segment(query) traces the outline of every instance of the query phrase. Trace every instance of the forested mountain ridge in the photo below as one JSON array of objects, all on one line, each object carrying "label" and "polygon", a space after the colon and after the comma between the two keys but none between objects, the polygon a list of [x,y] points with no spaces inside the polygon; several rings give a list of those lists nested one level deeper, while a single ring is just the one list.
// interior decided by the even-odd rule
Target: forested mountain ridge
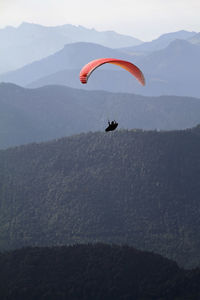
[{"label": "forested mountain ridge", "polygon": [[198,230],[200,223],[199,213],[200,209],[199,197],[200,191],[199,181],[200,171],[200,136],[199,127],[181,131],[162,132],[134,130],[130,131],[125,130],[107,134],[98,132],[78,135],[40,144],[32,144],[0,151],[0,245],[1,249],[11,249],[26,246],[46,246],[99,241],[114,243],[126,243],[140,249],[150,250],[174,259],[181,265],[189,267],[200,265],[200,234]]},{"label": "forested mountain ridge", "polygon": [[186,271],[178,267],[176,263],[153,253],[143,252],[130,247],[122,246],[98,244],[93,245],[76,245],[68,247],[38,248],[27,248],[7,253],[0,254],[0,294],[1,300],[16,300],[20,299],[33,300],[47,300],[51,299],[58,300],[66,299],[87,300],[108,300],[112,299],[119,300],[125,299],[130,300],[169,300],[173,299],[180,300],[197,300],[200,296],[200,270]]},{"label": "forested mountain ridge", "polygon": [[85,91],[64,86],[47,86],[35,89],[27,89],[8,83],[0,83],[0,148],[7,148],[13,146],[25,144],[33,142],[40,142],[84,132],[104,130],[107,125],[107,120],[117,119],[120,128],[129,129],[135,128],[168,130],[189,128],[198,124],[200,119],[200,100],[196,98],[188,97],[162,96],[164,97],[148,97],[125,93],[111,93],[103,91]]}]

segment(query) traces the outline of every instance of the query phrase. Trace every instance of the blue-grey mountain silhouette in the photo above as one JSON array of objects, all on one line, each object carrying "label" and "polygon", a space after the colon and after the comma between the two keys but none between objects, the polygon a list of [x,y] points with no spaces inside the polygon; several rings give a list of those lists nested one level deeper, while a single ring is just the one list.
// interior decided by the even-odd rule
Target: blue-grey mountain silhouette
[{"label": "blue-grey mountain silhouette", "polygon": [[[105,90],[113,92],[122,92],[135,93],[149,96],[172,95],[200,97],[199,83],[200,71],[200,46],[197,44],[193,44],[184,40],[174,40],[167,48],[151,53],[146,56],[132,56],[113,49],[107,48],[96,44],[84,43],[78,43],[67,45],[60,51],[53,55],[39,61],[26,66],[14,72],[0,76],[0,81],[12,82],[21,85],[31,87],[38,87],[51,84],[62,84],[76,88],[81,88],[93,90]],[[136,81],[132,81],[132,76],[125,71],[115,70],[109,66],[105,66],[96,72],[94,76],[90,79],[90,83],[84,88],[79,81],[79,72],[83,65],[89,61],[100,57],[113,57],[131,61],[143,70],[147,83],[145,88],[139,86]]]},{"label": "blue-grey mountain silhouette", "polygon": [[149,42],[145,42],[139,45],[130,47],[123,48],[122,50],[128,52],[126,53],[138,52],[147,53],[157,51],[165,48],[172,42],[177,39],[188,40],[192,39],[196,34],[195,32],[191,32],[183,30],[180,30],[180,31],[169,33],[164,34],[157,38]]},{"label": "blue-grey mountain silhouette", "polygon": [[0,30],[0,74],[4,72],[10,71],[21,67],[34,61],[39,60],[60,50],[67,44],[77,42],[89,42],[96,43],[113,48],[117,48],[140,44],[142,41],[131,36],[119,34],[113,31],[98,31],[94,29],[88,29],[82,26],[76,26],[68,24],[60,26],[53,26],[49,27],[36,24],[26,23],[22,23],[19,27],[15,28],[10,26]]},{"label": "blue-grey mountain silhouette", "polygon": [[[133,60],[132,56],[125,54],[117,50],[102,46],[97,44],[80,42],[66,45],[63,49],[41,60],[29,64],[24,67],[12,72],[7,73],[0,76],[0,81],[11,82],[20,85],[25,86],[38,79],[66,69],[69,70],[77,70],[78,75],[81,67],[89,61],[101,57],[115,57],[127,60]],[[77,76],[72,79],[74,81],[79,80]]]},{"label": "blue-grey mountain silhouette", "polygon": [[119,93],[111,93],[103,91],[84,91],[80,89],[74,89],[64,86],[47,86],[35,89],[27,89],[11,84],[1,83],[0,88],[0,148],[6,148],[12,146],[34,142],[46,141],[52,139],[90,131],[104,131],[106,123],[108,119],[112,120],[116,119],[120,127],[130,129],[134,128],[167,130],[188,128],[197,125],[200,119],[200,103],[199,99],[188,97],[162,96],[163,97],[148,97],[131,94]]}]

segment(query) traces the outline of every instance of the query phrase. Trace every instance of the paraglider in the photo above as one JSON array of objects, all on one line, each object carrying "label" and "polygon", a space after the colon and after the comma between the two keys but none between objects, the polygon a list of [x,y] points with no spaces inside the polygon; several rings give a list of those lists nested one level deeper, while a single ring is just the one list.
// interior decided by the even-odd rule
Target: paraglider
[{"label": "paraglider", "polygon": [[109,120],[108,122],[108,126],[105,130],[106,132],[111,131],[113,131],[117,128],[118,124],[115,120],[111,122]]},{"label": "paraglider", "polygon": [[[101,59],[97,59],[90,62],[83,67],[80,72],[80,80],[82,84],[86,84],[89,78],[93,71],[102,65],[108,63],[117,65],[123,68],[128,71],[144,86],[145,84],[145,79],[143,74],[141,70],[135,65],[130,62],[123,60],[112,58],[99,58]],[[116,129],[118,125],[119,124],[115,121],[110,122],[112,123],[109,122],[109,126],[107,127],[105,131],[112,131]]]}]

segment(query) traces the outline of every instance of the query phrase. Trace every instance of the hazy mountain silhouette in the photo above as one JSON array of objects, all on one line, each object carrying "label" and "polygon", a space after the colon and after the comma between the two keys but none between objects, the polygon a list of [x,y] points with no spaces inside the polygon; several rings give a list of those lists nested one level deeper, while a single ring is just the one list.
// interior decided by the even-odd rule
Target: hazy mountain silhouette
[{"label": "hazy mountain silhouette", "polygon": [[113,49],[109,48],[97,44],[87,43],[81,43],[76,43],[67,45],[61,50],[52,55],[28,65],[15,71],[11,72],[5,74],[0,76],[0,80],[3,81],[12,82],[23,86],[29,84],[33,81],[56,72],[61,71],[65,69],[78,69],[78,75],[81,68],[87,63],[91,60],[101,57],[115,57],[124,59],[129,60],[134,58],[130,56]]},{"label": "hazy mountain silhouette", "polygon": [[110,246],[103,244],[90,245],[79,245],[64,247],[42,248],[28,248],[1,254],[0,257],[0,266],[1,270],[0,279],[0,295],[1,299],[14,300],[22,299],[31,300],[38,300],[51,299],[58,300],[65,299],[88,300],[112,300],[110,299],[120,300],[124,299],[131,300],[139,300],[143,299],[148,300],[170,299],[183,300],[195,300],[199,299],[200,293],[200,269],[188,271],[179,268],[176,263],[153,253],[139,251],[133,248],[125,246]]},{"label": "hazy mountain silhouette", "polygon": [[147,79],[147,88],[145,89],[143,94],[153,95],[170,94],[176,95],[189,96],[200,97],[199,81],[200,69],[200,45],[194,45],[186,41],[182,40],[175,40],[167,48],[153,53],[147,56],[140,60],[140,65],[146,75]]},{"label": "hazy mountain silhouette", "polygon": [[130,61],[137,64],[142,70],[146,79],[146,86],[143,87],[127,72],[118,68],[114,70],[107,68],[97,70],[90,78],[88,84],[85,86],[80,85],[78,76],[75,74],[79,72],[77,68],[76,73],[68,70],[52,74],[47,77],[41,78],[29,85],[31,87],[36,87],[48,84],[63,84],[77,88],[78,87],[93,90],[101,90],[101,89],[113,92],[128,92],[151,96],[170,95],[187,96],[200,97],[199,81],[200,71],[200,45],[195,45],[183,40],[175,40],[166,48],[162,50],[154,52],[144,57],[137,57],[137,56],[130,58]]},{"label": "hazy mountain silhouette", "polygon": [[111,133],[99,132],[78,135],[46,143],[23,146],[0,151],[0,197],[1,201],[0,220],[0,249],[10,249],[26,246],[44,246],[96,242],[128,244],[140,249],[150,250],[176,260],[181,265],[187,267],[194,267],[200,264],[200,235],[198,229],[200,225],[200,203],[199,199],[200,189],[200,166],[199,162],[200,144],[200,126],[195,128],[182,131],[163,132],[135,130],[130,131],[124,130]]},{"label": "hazy mountain silhouette", "polygon": [[[104,47],[96,44],[84,43],[78,43],[67,45],[60,51],[53,55],[39,61],[26,66],[16,71],[0,76],[0,80],[14,83],[30,87],[36,87],[48,84],[64,84],[71,87],[87,89],[107,90],[113,92],[130,92],[149,96],[172,95],[200,97],[199,81],[200,71],[200,46],[188,42],[184,40],[174,40],[167,48],[151,53],[146,56],[130,56],[116,50]],[[132,75],[128,72],[116,66],[105,65],[98,69],[91,77],[87,85],[82,85],[79,80],[79,73],[82,66],[89,61],[98,57],[113,57],[128,60],[139,66],[142,70],[146,79],[146,87],[142,86],[134,79]]]},{"label": "hazy mountain silhouette", "polygon": [[145,53],[156,51],[166,48],[171,42],[177,39],[187,40],[195,36],[196,33],[183,30],[180,30],[180,31],[169,33],[164,34],[160,36],[160,37],[149,42],[145,42],[140,45],[136,46],[128,47],[122,49],[120,49],[125,51],[128,53],[140,52]]},{"label": "hazy mountain silhouette", "polygon": [[85,90],[102,90],[117,93],[135,93],[142,94],[144,87],[140,85],[136,79],[128,72],[124,70],[117,66],[113,67],[107,64],[108,65],[103,66],[97,70],[95,72],[89,79],[88,84],[82,85],[79,78],[80,69],[66,69],[43,77],[36,80],[25,86],[25,87],[30,88],[34,88],[41,87],[47,85],[63,85],[68,86],[73,88],[77,88]]},{"label": "hazy mountain silhouette", "polygon": [[130,94],[119,94],[100,91],[86,91],[74,89],[62,86],[48,86],[36,89],[25,89],[15,85],[2,83],[0,86],[0,148],[4,148],[17,145],[33,142],[38,142],[82,132],[94,131],[99,130],[104,131],[107,126],[108,119],[112,120],[117,119],[120,128],[166,129],[178,129],[192,127],[200,122],[200,100],[193,98],[168,96],[153,98]]},{"label": "hazy mountain silhouette", "polygon": [[94,29],[88,29],[82,26],[75,26],[68,24],[60,26],[49,27],[36,24],[26,23],[22,23],[19,27],[15,28],[10,26],[0,30],[0,50],[1,54],[0,59],[0,73],[1,73],[16,69],[34,61],[45,57],[63,48],[64,45],[69,43],[80,42],[78,41],[97,43],[108,47],[115,48],[139,44],[141,41],[131,36],[119,34],[113,31],[98,31]]}]

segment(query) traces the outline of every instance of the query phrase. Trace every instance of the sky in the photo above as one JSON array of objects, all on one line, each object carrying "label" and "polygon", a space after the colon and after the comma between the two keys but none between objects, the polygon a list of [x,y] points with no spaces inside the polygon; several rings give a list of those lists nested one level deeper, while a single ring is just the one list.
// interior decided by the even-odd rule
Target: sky
[{"label": "sky", "polygon": [[100,31],[109,30],[113,30],[119,33],[133,36],[144,41],[149,41],[156,38],[164,33],[172,32],[180,30],[184,30],[200,32],[200,0],[97,0],[8,0],[0,0],[0,29],[9,26],[18,26],[23,22],[27,22],[51,26],[61,25],[65,24],[80,25],[90,28],[94,28]]}]

